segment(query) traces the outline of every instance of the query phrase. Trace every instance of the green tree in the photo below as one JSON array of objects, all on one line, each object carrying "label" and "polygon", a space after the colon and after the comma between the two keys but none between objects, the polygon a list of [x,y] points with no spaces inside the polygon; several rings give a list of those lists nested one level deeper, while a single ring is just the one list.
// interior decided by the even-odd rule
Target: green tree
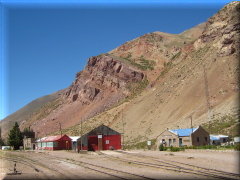
[{"label": "green tree", "polygon": [[4,142],[2,138],[0,138],[0,146],[4,146]]},{"label": "green tree", "polygon": [[19,126],[17,122],[15,122],[15,125],[13,127],[10,131],[8,137],[8,144],[11,146],[13,146],[15,150],[19,149],[19,147],[23,145],[23,137],[21,132],[19,128]]},{"label": "green tree", "polygon": [[25,128],[22,133],[23,138],[25,136],[28,138],[34,138],[35,136],[35,135],[34,131],[29,128]]}]

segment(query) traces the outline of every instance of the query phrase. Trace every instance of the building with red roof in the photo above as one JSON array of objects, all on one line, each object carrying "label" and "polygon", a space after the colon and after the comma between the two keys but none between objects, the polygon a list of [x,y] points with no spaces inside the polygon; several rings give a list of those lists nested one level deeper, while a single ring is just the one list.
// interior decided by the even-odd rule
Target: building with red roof
[{"label": "building with red roof", "polygon": [[70,150],[72,147],[72,141],[70,137],[66,135],[59,135],[55,136],[50,136],[42,138],[38,140],[37,141],[37,149],[40,150]]}]

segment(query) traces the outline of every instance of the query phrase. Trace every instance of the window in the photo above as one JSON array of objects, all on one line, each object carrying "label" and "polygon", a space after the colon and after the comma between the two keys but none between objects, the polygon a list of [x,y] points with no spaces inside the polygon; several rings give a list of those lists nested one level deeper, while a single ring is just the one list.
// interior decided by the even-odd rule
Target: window
[{"label": "window", "polygon": [[47,142],[47,147],[53,147],[53,142]]},{"label": "window", "polygon": [[197,142],[200,142],[200,138],[198,136],[197,138]]},{"label": "window", "polygon": [[205,142],[209,141],[208,140],[207,136],[206,138],[205,136]]},{"label": "window", "polygon": [[175,144],[176,143],[176,139],[173,139],[173,143]]},{"label": "window", "polygon": [[53,142],[53,147],[58,147],[58,142]]}]

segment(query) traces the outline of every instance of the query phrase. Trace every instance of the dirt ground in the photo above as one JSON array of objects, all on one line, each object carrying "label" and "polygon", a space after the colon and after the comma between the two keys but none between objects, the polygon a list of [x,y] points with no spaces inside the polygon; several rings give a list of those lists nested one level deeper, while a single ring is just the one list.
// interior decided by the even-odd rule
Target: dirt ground
[{"label": "dirt ground", "polygon": [[[223,178],[240,179],[239,172],[239,152],[233,151],[193,150],[187,150],[183,152],[170,152],[150,151],[136,150],[134,151],[110,151],[92,152],[78,153],[71,151],[0,151],[1,162],[0,167],[0,178],[3,179],[219,179]],[[16,174],[13,173],[14,165],[16,162]]]}]

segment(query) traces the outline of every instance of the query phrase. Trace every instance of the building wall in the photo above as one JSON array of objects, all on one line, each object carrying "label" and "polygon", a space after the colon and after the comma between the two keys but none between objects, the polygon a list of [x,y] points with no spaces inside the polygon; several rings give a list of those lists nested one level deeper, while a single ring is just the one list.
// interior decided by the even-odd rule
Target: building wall
[{"label": "building wall", "polygon": [[193,133],[191,139],[192,137],[192,145],[194,146],[198,146],[209,145],[210,143],[210,138],[209,133],[200,126],[197,130]]},{"label": "building wall", "polygon": [[[81,138],[82,140],[82,146],[83,150],[98,150],[99,148],[99,144],[97,143],[101,143],[102,144],[102,148],[103,150],[107,150],[111,148],[116,149],[121,149],[121,134],[118,132],[106,126],[102,125],[82,136],[78,141],[78,149],[81,149]],[[98,139],[98,135],[102,135],[102,139]]]},{"label": "building wall", "polygon": [[24,138],[23,141],[24,150],[29,149],[34,149],[33,145],[34,147],[34,138]]},{"label": "building wall", "polygon": [[[160,144],[161,144],[163,139],[165,139],[166,144],[164,145],[167,147],[171,146],[175,147],[184,146],[200,146],[207,145],[211,142],[210,141],[209,133],[200,126],[195,132],[193,132],[191,136],[180,136],[180,137],[173,133],[167,130],[162,133],[157,139],[157,149],[158,149]],[[175,142],[173,142],[174,140],[175,138]],[[180,143],[181,142],[183,143]]]},{"label": "building wall", "polygon": [[38,142],[37,145],[39,150],[64,150],[68,150],[72,149],[72,143],[71,139],[67,136],[64,136],[60,139],[55,141],[47,142]]},{"label": "building wall", "polygon": [[[163,138],[164,139],[166,143],[165,145],[166,147],[171,146],[171,145],[175,147],[179,146],[179,140],[177,135],[168,131],[169,130],[164,131],[157,139],[157,148],[159,148],[159,146],[162,142]],[[169,139],[171,139],[170,141],[170,145],[169,143]],[[175,138],[175,142],[174,140]]]}]

